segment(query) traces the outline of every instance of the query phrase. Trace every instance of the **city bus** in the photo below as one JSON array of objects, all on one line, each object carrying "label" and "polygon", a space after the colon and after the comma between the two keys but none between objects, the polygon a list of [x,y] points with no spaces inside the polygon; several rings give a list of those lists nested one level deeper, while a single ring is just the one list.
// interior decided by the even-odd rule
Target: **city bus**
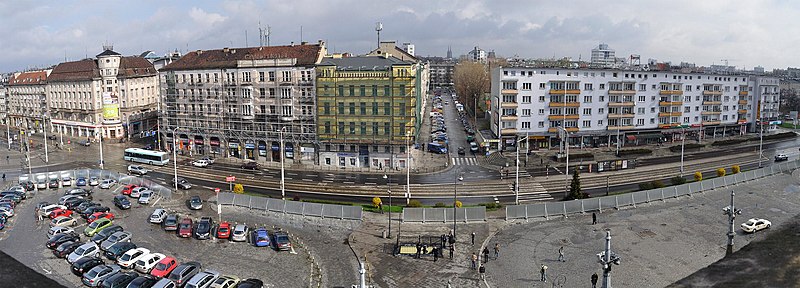
[{"label": "city bus", "polygon": [[169,162],[169,157],[167,153],[163,152],[149,150],[137,148],[129,148],[124,150],[124,160],[128,161],[144,163],[148,164],[153,165],[163,166]]}]

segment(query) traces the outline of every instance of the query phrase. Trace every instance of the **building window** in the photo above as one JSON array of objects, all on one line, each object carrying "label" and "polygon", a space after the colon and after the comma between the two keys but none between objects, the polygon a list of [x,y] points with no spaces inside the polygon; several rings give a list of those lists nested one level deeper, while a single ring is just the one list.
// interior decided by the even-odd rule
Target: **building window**
[{"label": "building window", "polygon": [[527,117],[531,116],[531,110],[529,109],[522,109],[522,115],[523,117]]},{"label": "building window", "polygon": [[355,115],[355,103],[349,103],[349,114],[351,115]]},{"label": "building window", "polygon": [[530,129],[530,122],[522,122],[522,129]]},{"label": "building window", "polygon": [[584,103],[591,103],[592,101],[592,96],[584,96]]},{"label": "building window", "polygon": [[539,121],[538,124],[538,128],[543,128],[545,124],[545,122],[543,121]]},{"label": "building window", "polygon": [[355,134],[355,122],[349,122],[349,134]]},{"label": "building window", "polygon": [[583,115],[591,115],[591,110],[593,109],[589,108],[584,108],[583,111]]},{"label": "building window", "polygon": [[264,82],[265,80],[265,72],[259,72],[259,82]]},{"label": "building window", "polygon": [[644,107],[640,107],[638,108],[637,109],[637,114],[643,114],[645,113],[645,109]]},{"label": "building window", "polygon": [[585,120],[583,121],[582,122],[582,127],[586,128],[591,127],[591,121],[589,120]]},{"label": "building window", "polygon": [[372,115],[378,115],[378,104],[377,102],[373,102],[372,105]]},{"label": "building window", "polygon": [[638,102],[645,102],[646,100],[646,96],[639,96],[638,98]]},{"label": "building window", "polygon": [[360,105],[360,114],[362,115],[366,115],[366,104],[365,102],[361,102]]},{"label": "building window", "polygon": [[388,103],[384,103],[384,115],[391,115],[391,103],[390,103],[386,102]]},{"label": "building window", "polygon": [[591,83],[585,83],[584,86],[584,90],[591,91],[593,90],[593,84]]},{"label": "building window", "polygon": [[324,124],[324,133],[329,134],[331,133],[331,123],[328,121],[327,120]]},{"label": "building window", "polygon": [[539,102],[545,102],[545,96],[539,96]]},{"label": "building window", "polygon": [[598,110],[598,114],[602,115],[603,113],[604,115],[605,110],[604,112],[604,108],[599,108]]},{"label": "building window", "polygon": [[531,103],[531,96],[522,96],[522,103]]},{"label": "building window", "polygon": [[[372,129],[372,135],[378,135],[379,129],[379,123],[377,122],[373,122]],[[377,150],[373,152],[377,152]]]},{"label": "building window", "polygon": [[344,109],[344,104],[343,102],[339,102],[338,105],[338,114],[342,114],[341,115],[345,114]]},{"label": "building window", "polygon": [[643,126],[644,124],[644,119],[637,119],[637,126]]}]

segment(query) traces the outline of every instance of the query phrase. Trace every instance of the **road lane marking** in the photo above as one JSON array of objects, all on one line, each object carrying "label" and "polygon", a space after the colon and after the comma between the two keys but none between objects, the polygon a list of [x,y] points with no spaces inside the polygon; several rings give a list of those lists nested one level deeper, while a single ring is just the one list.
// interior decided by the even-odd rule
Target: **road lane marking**
[{"label": "road lane marking", "polygon": [[306,178],[302,179],[302,181],[313,182],[313,180],[311,179],[304,179]]}]

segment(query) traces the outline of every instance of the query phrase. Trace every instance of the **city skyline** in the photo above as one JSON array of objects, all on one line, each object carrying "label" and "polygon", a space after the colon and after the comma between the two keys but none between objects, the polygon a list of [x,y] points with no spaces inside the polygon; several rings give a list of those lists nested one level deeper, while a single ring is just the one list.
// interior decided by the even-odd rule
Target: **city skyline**
[{"label": "city skyline", "polygon": [[398,5],[393,2],[335,1],[331,2],[295,1],[290,4],[273,1],[260,2],[216,1],[171,2],[143,1],[131,6],[129,2],[71,1],[42,4],[38,2],[0,2],[0,22],[9,32],[1,50],[0,66],[4,72],[47,67],[63,62],[83,59],[100,53],[103,44],[114,44],[115,50],[125,55],[137,55],[149,49],[161,56],[176,49],[181,52],[228,47],[255,46],[259,44],[258,29],[271,26],[270,45],[296,43],[306,42],[327,41],[330,52],[366,53],[377,46],[376,22],[383,22],[382,40],[414,43],[419,56],[445,56],[448,47],[453,47],[454,56],[465,54],[475,46],[505,57],[589,59],[591,49],[606,42],[622,59],[636,53],[645,61],[650,58],[677,64],[683,61],[699,65],[726,64],[745,70],[761,65],[768,70],[798,66],[793,59],[783,56],[784,51],[790,51],[798,40],[778,36],[791,31],[791,17],[800,7],[790,2],[776,1],[743,1],[733,5],[724,1],[689,1],[653,2],[624,1],[604,4],[602,11],[589,8],[597,2],[576,1],[563,8],[563,3],[549,2],[508,1],[498,5],[489,1],[468,1],[441,2],[409,1]]}]

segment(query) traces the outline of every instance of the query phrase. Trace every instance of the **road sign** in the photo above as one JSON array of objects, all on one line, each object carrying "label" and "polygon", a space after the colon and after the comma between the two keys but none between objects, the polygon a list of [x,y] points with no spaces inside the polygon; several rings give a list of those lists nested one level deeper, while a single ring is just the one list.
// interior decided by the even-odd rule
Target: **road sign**
[{"label": "road sign", "polygon": [[219,188],[214,188],[214,192],[217,193],[218,193],[222,190]]},{"label": "road sign", "polygon": [[226,178],[226,182],[234,182],[235,180],[235,176],[227,176]]}]

